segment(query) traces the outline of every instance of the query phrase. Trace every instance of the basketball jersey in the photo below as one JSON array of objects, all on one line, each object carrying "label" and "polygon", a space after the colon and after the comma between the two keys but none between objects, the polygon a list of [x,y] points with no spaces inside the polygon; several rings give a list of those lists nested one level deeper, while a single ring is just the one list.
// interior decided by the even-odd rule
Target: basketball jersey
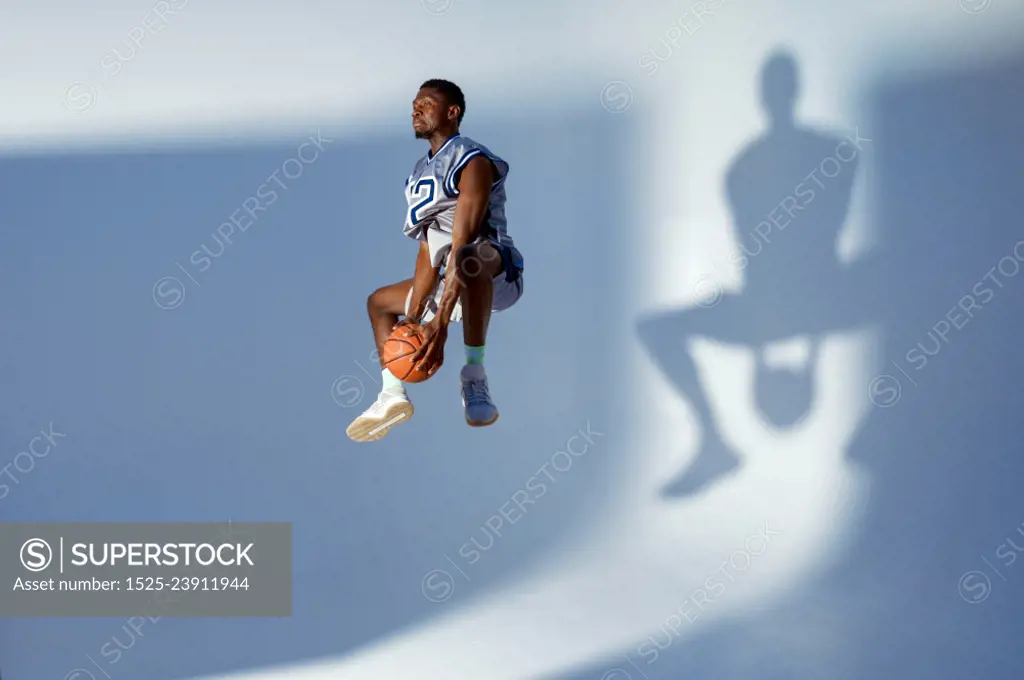
[{"label": "basketball jersey", "polygon": [[482,145],[465,136],[457,134],[447,140],[435,155],[429,153],[418,161],[412,173],[406,180],[405,191],[407,207],[403,232],[411,238],[427,242],[433,267],[445,266],[450,248],[460,175],[462,170],[471,159],[481,155],[491,160],[497,175],[492,187],[487,211],[484,217],[480,235],[497,246],[507,246],[517,260],[516,265],[522,268],[521,257],[508,234],[505,213],[506,196],[504,184],[508,171],[508,164]]}]

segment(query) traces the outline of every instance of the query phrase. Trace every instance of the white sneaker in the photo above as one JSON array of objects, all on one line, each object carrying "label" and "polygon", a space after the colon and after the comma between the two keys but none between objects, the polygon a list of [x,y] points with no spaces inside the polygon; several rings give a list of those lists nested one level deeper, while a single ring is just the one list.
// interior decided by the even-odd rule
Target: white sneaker
[{"label": "white sneaker", "polygon": [[345,432],[353,441],[362,442],[374,441],[382,438],[396,425],[407,421],[412,417],[414,409],[406,394],[404,389],[399,390],[387,389],[381,392],[375,402],[365,411],[353,421]]},{"label": "white sneaker", "polygon": [[462,398],[467,424],[474,427],[479,427],[491,425],[499,418],[498,410],[490,398],[487,381],[483,365],[477,364],[468,364],[463,367],[461,372],[462,390]]}]

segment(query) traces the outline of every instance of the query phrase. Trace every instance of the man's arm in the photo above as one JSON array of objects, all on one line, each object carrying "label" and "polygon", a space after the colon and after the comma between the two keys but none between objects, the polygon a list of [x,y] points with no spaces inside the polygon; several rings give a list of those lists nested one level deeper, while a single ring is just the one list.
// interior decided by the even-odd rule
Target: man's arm
[{"label": "man's arm", "polygon": [[424,313],[428,299],[429,293],[433,290],[437,279],[438,269],[432,266],[427,240],[422,240],[420,245],[416,261],[413,279],[412,295],[410,301],[409,312],[406,318],[410,321],[419,324]]},{"label": "man's arm", "polygon": [[479,235],[481,226],[489,204],[494,177],[491,161],[481,153],[470,160],[462,170],[458,185],[459,192],[453,222],[452,240],[446,272],[443,295],[438,305],[438,319],[441,324],[447,325],[456,304],[460,298],[463,286],[455,266],[456,257],[462,247],[475,241]]}]

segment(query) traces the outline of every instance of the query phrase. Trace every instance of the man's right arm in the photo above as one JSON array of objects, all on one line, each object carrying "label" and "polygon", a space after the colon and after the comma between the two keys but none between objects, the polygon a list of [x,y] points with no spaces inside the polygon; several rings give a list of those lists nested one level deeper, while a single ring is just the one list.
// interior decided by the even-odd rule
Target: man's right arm
[{"label": "man's right arm", "polygon": [[434,289],[437,280],[439,269],[432,266],[428,244],[425,240],[420,242],[420,246],[418,251],[413,279],[412,295],[410,300],[409,311],[406,320],[419,324],[424,313],[430,292]]}]

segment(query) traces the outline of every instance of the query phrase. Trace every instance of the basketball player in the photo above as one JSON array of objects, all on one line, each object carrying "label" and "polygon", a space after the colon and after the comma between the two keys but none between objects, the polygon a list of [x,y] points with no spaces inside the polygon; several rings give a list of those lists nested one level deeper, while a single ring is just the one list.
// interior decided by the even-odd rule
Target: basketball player
[{"label": "basketball player", "polygon": [[[424,341],[413,359],[432,376],[441,365],[449,323],[462,320],[466,362],[461,371],[462,401],[469,426],[488,426],[497,420],[499,413],[491,398],[483,363],[486,334],[491,313],[506,310],[518,301],[523,292],[523,259],[506,230],[504,185],[509,165],[482,145],[458,132],[467,106],[461,89],[450,81],[435,79],[423,82],[412,104],[412,125],[416,138],[429,142],[429,152],[417,162],[404,187],[408,204],[403,233],[420,243],[413,278],[379,288],[369,296],[367,307],[378,353],[393,330],[401,324],[421,324]],[[383,388],[375,402],[347,428],[348,437],[359,442],[379,440],[394,426],[408,420],[414,411],[403,384],[382,363]]]}]

